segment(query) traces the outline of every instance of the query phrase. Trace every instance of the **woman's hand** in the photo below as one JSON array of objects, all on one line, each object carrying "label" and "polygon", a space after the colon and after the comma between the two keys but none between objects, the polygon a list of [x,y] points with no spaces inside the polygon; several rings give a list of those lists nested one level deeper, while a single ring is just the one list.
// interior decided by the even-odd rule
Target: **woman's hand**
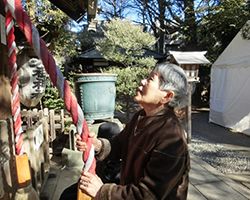
[{"label": "woman's hand", "polygon": [[81,189],[91,196],[91,197],[95,197],[97,193],[103,184],[102,180],[96,175],[93,174],[88,172],[82,172],[80,179],[80,183],[79,185],[80,189]]},{"label": "woman's hand", "polygon": [[[77,150],[82,151],[80,152],[85,152],[87,150],[87,146],[86,142],[83,142],[79,134],[76,134],[76,146]],[[91,137],[92,143],[94,146],[95,151],[98,152],[99,152],[102,146],[102,144],[100,140],[96,138],[95,137],[95,133],[91,132],[89,135],[90,139]]]},{"label": "woman's hand", "polygon": [[87,146],[86,142],[83,142],[79,134],[74,135],[76,136],[76,147],[78,151],[85,152],[87,150]]}]

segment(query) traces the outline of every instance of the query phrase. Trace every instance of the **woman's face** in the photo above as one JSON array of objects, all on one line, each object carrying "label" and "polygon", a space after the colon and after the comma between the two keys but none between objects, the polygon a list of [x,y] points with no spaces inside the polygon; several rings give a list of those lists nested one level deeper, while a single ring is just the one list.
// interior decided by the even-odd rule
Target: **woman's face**
[{"label": "woman's face", "polygon": [[141,84],[140,85],[137,89],[136,94],[134,98],[134,100],[140,104],[143,108],[150,107],[156,107],[160,105],[162,105],[162,100],[166,94],[166,91],[164,91],[160,90],[160,79],[158,74],[154,72],[151,72],[148,77],[149,78],[141,80]]}]

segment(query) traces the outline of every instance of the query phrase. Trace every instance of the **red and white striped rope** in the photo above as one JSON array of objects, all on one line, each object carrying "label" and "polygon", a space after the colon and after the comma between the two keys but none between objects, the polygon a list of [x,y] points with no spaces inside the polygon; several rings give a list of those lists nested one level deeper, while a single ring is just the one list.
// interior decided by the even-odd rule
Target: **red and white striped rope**
[{"label": "red and white striped rope", "polygon": [[50,79],[54,86],[56,86],[59,91],[61,97],[64,101],[66,109],[70,112],[73,122],[77,128],[77,132],[81,134],[82,140],[87,143],[87,149],[83,156],[83,160],[85,164],[83,169],[92,173],[95,173],[96,162],[94,158],[94,147],[92,143],[91,138],[89,138],[89,131],[86,120],[84,118],[83,112],[81,108],[77,102],[75,95],[71,91],[70,87],[68,83],[64,78],[62,73],[56,65],[55,61],[51,54],[47,48],[45,43],[40,37],[37,29],[32,24],[30,19],[27,14],[24,10],[20,0],[6,0],[6,5],[11,12],[12,16],[16,21],[20,29],[24,34],[28,42],[33,48],[39,58],[41,59],[46,70],[49,75]]},{"label": "red and white striped rope", "polygon": [[9,10],[7,6],[6,9],[6,20],[5,22],[7,39],[8,55],[8,64],[11,74],[11,84],[12,90],[11,88],[12,98],[11,104],[12,112],[13,124],[14,128],[15,140],[15,144],[16,154],[18,155],[23,153],[23,137],[22,132],[23,132],[22,128],[21,111],[20,101],[19,94],[19,90],[18,81],[19,79],[17,71],[16,56],[16,47],[14,31],[14,23],[13,18],[10,11]]}]

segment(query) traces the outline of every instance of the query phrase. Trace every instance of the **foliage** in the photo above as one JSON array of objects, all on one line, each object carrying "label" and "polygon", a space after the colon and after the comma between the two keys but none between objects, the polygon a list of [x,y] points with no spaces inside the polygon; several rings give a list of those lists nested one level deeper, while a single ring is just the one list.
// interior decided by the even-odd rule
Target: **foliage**
[{"label": "foliage", "polygon": [[116,109],[123,112],[132,112],[134,108],[133,95],[134,97],[136,89],[139,85],[141,80],[145,78],[149,73],[151,71],[152,67],[137,67],[139,68],[132,67],[120,68],[116,66],[109,68],[105,70],[105,72],[115,74],[117,74],[116,89],[116,97],[117,95],[116,102]]},{"label": "foliage", "polygon": [[[162,0],[154,0],[150,1],[138,0],[133,0],[135,3],[135,8],[138,14],[138,21],[153,30],[155,37],[159,39],[160,44],[164,42],[164,38],[168,38],[165,41],[167,44],[171,43],[178,44],[179,48],[191,50],[207,50],[207,44],[209,47],[209,54],[212,53],[211,57],[213,61],[232,39],[249,17],[249,10],[250,1],[242,0]],[[170,46],[168,48],[174,48],[177,46]],[[178,35],[178,40],[175,40],[176,35]],[[165,46],[161,45],[159,50]],[[214,50],[212,45],[216,45]]]},{"label": "foliage", "polygon": [[243,39],[250,40],[250,21],[249,21],[243,26],[241,34]]},{"label": "foliage", "polygon": [[158,48],[159,52],[165,53],[165,47],[164,42],[168,43],[173,43],[174,37],[177,33],[181,39],[178,42],[182,48],[195,48],[197,44],[196,31],[195,6],[195,0],[154,0],[150,1],[138,0],[133,0],[135,3],[135,8],[137,11],[139,19],[141,19],[143,25],[153,31],[155,36],[158,40]]},{"label": "foliage", "polygon": [[127,67],[134,66],[134,67],[139,66],[145,66],[145,64],[148,66],[153,66],[156,62],[153,57],[144,58],[143,55],[145,51],[144,48],[152,48],[153,44],[156,42],[154,37],[148,33],[143,32],[142,27],[134,25],[128,21],[118,19],[114,19],[106,24],[104,31],[104,38],[97,41],[97,48],[101,53],[107,60],[115,62]]},{"label": "foliage", "polygon": [[[58,37],[57,40],[54,41],[53,47],[53,51],[57,57],[66,59],[71,57],[77,54],[78,44],[77,46],[76,40],[77,42],[77,37],[75,33],[67,31],[65,31],[64,34]],[[64,31],[61,31],[61,35],[63,32]]]},{"label": "foliage", "polygon": [[209,57],[212,62],[215,60],[231,41],[238,32],[250,17],[249,9],[247,8],[245,0],[225,0],[218,4],[213,5],[215,6],[208,8],[210,9],[207,15],[202,18],[199,26],[198,33],[199,42],[200,46],[207,47]]},{"label": "foliage", "polygon": [[[64,109],[64,102],[61,98],[60,96],[57,88],[53,86],[50,80],[49,79],[46,83],[46,87],[45,94],[42,99],[43,105],[43,107],[50,108],[48,109],[53,109],[57,110]],[[69,74],[69,78],[68,82],[71,88],[72,90],[74,86],[73,75],[73,74]]]},{"label": "foliage", "polygon": [[45,89],[45,94],[42,99],[43,105],[43,107],[45,107],[49,109],[53,109],[57,110],[64,109],[64,103],[62,99],[60,97],[57,88],[53,87],[50,81],[47,81],[46,90]]},{"label": "foliage", "polygon": [[27,0],[24,6],[33,23],[39,31],[41,37],[46,43],[51,52],[55,55],[59,57],[68,57],[76,54],[77,45],[76,40],[77,35],[70,30],[72,22],[67,15],[47,0]]}]

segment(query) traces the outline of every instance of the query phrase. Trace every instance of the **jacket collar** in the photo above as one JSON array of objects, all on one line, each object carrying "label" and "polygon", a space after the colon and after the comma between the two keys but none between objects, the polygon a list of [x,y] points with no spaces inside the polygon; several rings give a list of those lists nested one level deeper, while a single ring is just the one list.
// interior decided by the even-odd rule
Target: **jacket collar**
[{"label": "jacket collar", "polygon": [[139,111],[137,120],[136,121],[134,127],[135,125],[135,129],[139,129],[140,130],[145,128],[146,127],[158,118],[163,116],[167,118],[170,116],[175,116],[174,111],[172,107],[166,107],[166,108],[156,113],[155,115],[151,116],[146,116],[146,114],[144,110],[143,109]]},{"label": "jacket collar", "polygon": [[159,116],[166,115],[168,113],[173,113],[174,115],[174,109],[171,107],[168,106],[163,109],[159,111],[154,115],[150,116],[146,116],[146,114],[144,110],[143,109],[139,111],[139,117],[148,118],[154,118]]}]

